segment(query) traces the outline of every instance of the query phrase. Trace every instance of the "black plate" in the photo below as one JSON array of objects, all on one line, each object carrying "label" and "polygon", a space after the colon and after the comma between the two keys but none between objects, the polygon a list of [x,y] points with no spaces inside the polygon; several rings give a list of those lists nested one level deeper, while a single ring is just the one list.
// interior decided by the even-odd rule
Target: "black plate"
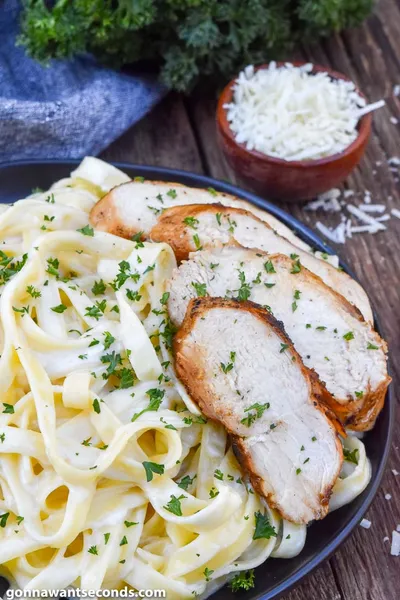
[{"label": "black plate", "polygon": [[[309,527],[305,547],[299,556],[291,559],[271,559],[256,569],[256,587],[251,591],[239,594],[242,600],[270,600],[287,591],[332,554],[358,524],[372,501],[380,484],[389,452],[394,418],[394,398],[389,389],[384,407],[373,430],[366,435],[364,442],[372,467],[372,478],[367,488],[353,502],[330,514],[322,521],[316,522]],[[131,177],[142,176],[151,179],[178,182],[194,187],[213,187],[217,190],[235,195],[267,210],[288,226],[305,242],[317,249],[332,254],[333,252],[316,234],[296,219],[271,203],[230,184],[207,177],[183,171],[148,166],[114,163]],[[69,175],[79,161],[58,162],[49,160],[37,162],[22,162],[0,165],[0,203],[7,203],[26,197],[34,187],[48,188],[53,182]],[[213,595],[213,600],[232,600],[237,597],[226,586]],[[5,588],[0,583],[0,594],[3,595]],[[347,266],[341,263],[345,270],[349,272]]]}]

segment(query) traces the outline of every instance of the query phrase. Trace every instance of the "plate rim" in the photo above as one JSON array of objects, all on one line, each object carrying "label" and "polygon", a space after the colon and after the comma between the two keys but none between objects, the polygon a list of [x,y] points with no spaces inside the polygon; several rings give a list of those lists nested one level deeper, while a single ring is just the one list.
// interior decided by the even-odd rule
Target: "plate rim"
[{"label": "plate rim", "polygon": [[[186,179],[191,182],[193,187],[213,187],[218,190],[236,196],[253,204],[267,211],[280,220],[294,232],[299,238],[324,252],[337,255],[335,251],[305,224],[275,204],[230,182],[185,170],[119,161],[104,161],[120,169],[136,170],[142,174],[148,174],[150,179],[155,179],[155,175],[160,178],[164,177]],[[271,600],[281,597],[283,593],[287,593],[331,556],[344,542],[354,530],[372,503],[380,486],[386,467],[391,447],[394,426],[395,404],[392,387],[389,386],[385,400],[385,407],[388,412],[388,428],[387,435],[374,479],[370,483],[370,489],[355,513],[334,539],[306,563],[269,591],[252,596],[252,600]],[[51,165],[76,166],[80,164],[82,159],[47,159],[8,161],[0,163],[0,177],[2,172],[10,168],[38,165],[51,166]],[[345,262],[339,257],[339,264],[347,273],[357,281],[359,280]],[[375,327],[378,333],[382,335],[382,330],[378,316],[372,304]],[[392,374],[391,359],[389,355],[388,362],[388,374]],[[250,597],[245,593],[244,599]]]}]

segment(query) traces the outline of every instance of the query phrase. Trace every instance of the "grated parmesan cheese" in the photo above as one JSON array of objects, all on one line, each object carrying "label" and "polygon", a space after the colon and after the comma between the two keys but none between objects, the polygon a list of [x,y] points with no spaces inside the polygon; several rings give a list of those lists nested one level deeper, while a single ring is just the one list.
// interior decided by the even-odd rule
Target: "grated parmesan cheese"
[{"label": "grated parmesan cheese", "polygon": [[379,222],[374,218],[360,210],[359,208],[354,205],[348,204],[347,209],[350,213],[357,217],[363,223],[371,225],[371,234],[381,230],[385,230],[387,228]]},{"label": "grated parmesan cheese", "polygon": [[358,134],[357,124],[361,116],[384,105],[384,100],[367,105],[365,100],[357,92],[353,82],[331,79],[327,73],[312,73],[313,65],[308,64],[298,68],[289,63],[279,68],[275,62],[271,62],[267,69],[254,70],[252,64],[240,73],[233,89],[233,101],[225,106],[228,121],[238,143],[244,143],[249,150],[256,150],[267,155],[290,161],[297,160],[312,160],[329,156],[341,152],[355,140]]},{"label": "grated parmesan cheese", "polygon": [[387,493],[388,494],[384,494],[386,495],[384,496],[386,500],[389,500],[387,501],[391,500],[392,497],[391,494]]},{"label": "grated parmesan cheese", "polygon": [[386,206],[382,204],[361,204],[357,207],[364,212],[375,212],[382,213],[386,210]]},{"label": "grated parmesan cheese", "polygon": [[400,533],[396,531],[393,531],[392,534],[391,555],[395,556],[399,556],[400,554]]},{"label": "grated parmesan cheese", "polygon": [[360,521],[360,526],[366,529],[369,529],[371,526],[371,521],[370,521],[367,519],[363,518],[361,522]]}]

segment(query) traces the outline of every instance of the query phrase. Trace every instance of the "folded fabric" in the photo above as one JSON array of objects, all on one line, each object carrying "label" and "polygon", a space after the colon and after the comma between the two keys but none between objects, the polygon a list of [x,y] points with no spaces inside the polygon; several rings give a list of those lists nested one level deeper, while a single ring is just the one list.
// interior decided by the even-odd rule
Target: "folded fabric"
[{"label": "folded fabric", "polygon": [[128,75],[101,67],[89,56],[67,61],[54,61],[46,68],[27,56],[23,47],[16,46],[20,8],[18,0],[6,0],[0,6],[0,161],[36,158],[78,158],[87,154],[96,155],[150,110],[153,105],[167,92],[154,75]]}]

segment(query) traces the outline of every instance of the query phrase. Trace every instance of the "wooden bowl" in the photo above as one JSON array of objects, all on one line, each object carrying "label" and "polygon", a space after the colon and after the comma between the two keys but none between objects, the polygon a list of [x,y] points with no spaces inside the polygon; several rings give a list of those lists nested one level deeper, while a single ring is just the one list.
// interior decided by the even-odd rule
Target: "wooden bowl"
[{"label": "wooden bowl", "polygon": [[[216,117],[219,143],[228,163],[240,180],[256,191],[274,200],[300,201],[312,198],[340,184],[349,175],[359,162],[365,151],[370,134],[372,118],[371,113],[364,115],[359,121],[357,128],[359,133],[356,139],[342,152],[321,159],[300,161],[288,161],[267,155],[255,150],[248,150],[245,145],[236,141],[227,118],[226,110],[223,106],[232,102],[235,79],[224,88],[218,102]],[[342,74],[325,67],[314,65],[313,73],[324,72],[328,73],[331,78],[352,81]],[[256,70],[268,68],[268,64],[257,66]],[[298,67],[307,63],[293,62],[294,66]],[[366,97],[356,88],[357,92],[364,98]],[[278,67],[286,64],[277,62]]]}]

